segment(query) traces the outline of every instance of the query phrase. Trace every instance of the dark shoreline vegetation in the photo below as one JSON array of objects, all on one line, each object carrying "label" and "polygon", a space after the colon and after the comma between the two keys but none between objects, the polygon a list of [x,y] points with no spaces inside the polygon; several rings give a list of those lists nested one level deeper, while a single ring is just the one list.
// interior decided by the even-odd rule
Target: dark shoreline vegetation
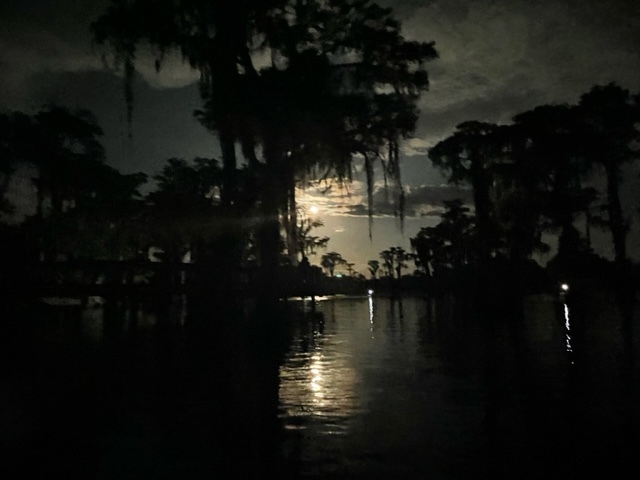
[{"label": "dark shoreline vegetation", "polygon": [[[206,297],[226,298],[230,295],[275,297],[339,293],[359,294],[373,285],[389,293],[399,290],[434,292],[477,289],[486,294],[515,289],[553,291],[561,281],[583,288],[638,288],[637,266],[625,252],[630,220],[620,205],[621,166],[636,159],[638,105],[628,92],[614,85],[593,88],[577,106],[543,106],[515,117],[514,125],[500,126],[467,122],[428,153],[433,163],[451,174],[450,183],[466,182],[473,188],[473,205],[467,206],[460,200],[445,201],[438,225],[424,228],[411,240],[412,253],[396,246],[380,252],[380,260],[369,260],[369,281],[336,251],[323,254],[319,266],[308,264],[308,258],[327,246],[331,238],[314,236],[314,229],[323,224],[298,208],[289,195],[286,208],[277,208],[276,223],[264,231],[266,222],[254,221],[270,192],[252,189],[260,182],[260,170],[238,169],[233,176],[235,201],[227,206],[220,193],[228,186],[228,174],[216,159],[170,160],[155,177],[156,189],[142,196],[140,190],[148,179],[144,174],[123,175],[105,164],[99,138],[101,131],[90,112],[49,107],[33,117],[17,112],[3,116],[3,222],[0,227],[5,244],[1,282],[7,291],[62,292],[67,288],[125,293],[127,289],[200,292]],[[21,164],[35,166],[35,212],[16,223],[14,208],[5,197],[13,173]],[[595,255],[590,243],[592,227],[610,230],[615,256],[611,261]],[[533,260],[534,255],[551,251],[542,240],[542,233],[555,233],[558,242],[555,254],[543,267]],[[606,189],[600,192],[589,185],[589,177],[599,168],[606,170]],[[412,275],[406,275],[411,260],[416,268]],[[577,228],[578,219],[585,227],[582,233]],[[590,126],[598,120],[597,132]]]}]

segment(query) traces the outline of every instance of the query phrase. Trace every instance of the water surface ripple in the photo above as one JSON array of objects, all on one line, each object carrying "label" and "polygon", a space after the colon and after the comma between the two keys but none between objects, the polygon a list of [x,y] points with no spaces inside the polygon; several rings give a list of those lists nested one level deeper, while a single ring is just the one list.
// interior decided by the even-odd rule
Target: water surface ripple
[{"label": "water surface ripple", "polygon": [[471,303],[450,298],[431,300],[408,298],[397,300],[372,297],[335,299],[318,303],[315,316],[308,313],[296,323],[291,347],[280,370],[279,417],[285,430],[283,452],[295,478],[533,478],[541,474],[569,477],[594,469],[609,472],[634,462],[624,453],[638,445],[634,413],[623,408],[629,405],[629,383],[637,380],[617,376],[624,369],[619,356],[600,356],[605,345],[614,351],[623,347],[612,311],[606,324],[595,309],[582,319],[593,330],[588,348],[574,324],[571,350],[567,346],[569,306],[552,295],[528,297],[521,310],[510,312],[497,310],[486,318]]}]

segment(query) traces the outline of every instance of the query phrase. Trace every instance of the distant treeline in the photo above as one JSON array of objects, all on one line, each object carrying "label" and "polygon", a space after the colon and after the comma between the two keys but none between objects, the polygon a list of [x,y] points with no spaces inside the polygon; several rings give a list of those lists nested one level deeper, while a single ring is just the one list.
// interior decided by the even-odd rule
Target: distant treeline
[{"label": "distant treeline", "polygon": [[429,159],[449,175],[450,183],[465,183],[473,188],[473,212],[459,200],[447,202],[437,226],[423,228],[411,242],[425,271],[433,277],[446,270],[484,264],[493,259],[519,264],[527,264],[535,253],[549,253],[550,247],[544,240],[543,233],[555,235],[557,239],[557,254],[550,264],[571,264],[577,268],[601,268],[603,262],[593,254],[590,231],[593,227],[609,230],[617,265],[625,265],[628,260],[626,242],[632,218],[638,211],[624,211],[620,196],[623,168],[640,157],[640,95],[635,95],[615,84],[594,87],[581,96],[578,105],[543,105],[515,116],[511,124],[499,125],[471,121],[460,124],[453,133],[429,150]]},{"label": "distant treeline", "polygon": [[[594,87],[575,105],[545,105],[515,116],[509,126],[467,121],[429,151],[431,162],[449,174],[450,183],[467,183],[473,188],[473,205],[467,206],[460,200],[446,201],[438,225],[423,228],[411,241],[413,254],[395,246],[381,253],[382,262],[368,262],[373,278],[380,266],[389,277],[401,277],[407,260],[414,260],[419,271],[431,279],[445,279],[453,273],[499,260],[521,265],[531,264],[532,255],[549,251],[542,234],[558,234],[557,256],[550,263],[585,269],[585,261],[597,270],[604,262],[593,254],[590,240],[592,227],[610,230],[617,265],[627,263],[626,238],[631,222],[629,212],[623,211],[620,193],[623,166],[638,158],[639,99],[615,84]],[[18,112],[0,115],[2,142],[0,203],[4,220],[5,249],[2,256],[7,264],[38,260],[85,259],[119,260],[150,259],[175,263],[187,260],[210,264],[212,268],[253,268],[260,264],[258,246],[262,212],[257,177],[246,167],[234,171],[234,206],[224,206],[220,193],[229,186],[227,176],[218,159],[169,159],[156,175],[150,193],[140,194],[149,177],[143,173],[124,175],[106,164],[100,140],[101,130],[91,112],[53,106],[31,116]],[[327,246],[328,238],[310,235],[315,224],[298,211],[295,219],[280,217],[279,265],[296,264],[297,257]],[[35,212],[17,224],[13,221],[14,208],[6,196],[20,163],[34,168],[33,189],[23,194],[34,196]],[[350,265],[336,251],[322,257],[322,265],[330,275],[337,264]],[[288,237],[292,231],[295,244],[293,262]]]}]

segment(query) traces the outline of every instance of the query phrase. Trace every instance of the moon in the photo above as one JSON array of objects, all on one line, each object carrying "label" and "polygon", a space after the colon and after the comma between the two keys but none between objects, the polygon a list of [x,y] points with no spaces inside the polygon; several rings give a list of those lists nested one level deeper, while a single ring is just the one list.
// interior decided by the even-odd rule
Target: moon
[{"label": "moon", "polygon": [[317,206],[316,205],[312,205],[309,209],[310,213],[314,214],[318,213],[319,210]]}]

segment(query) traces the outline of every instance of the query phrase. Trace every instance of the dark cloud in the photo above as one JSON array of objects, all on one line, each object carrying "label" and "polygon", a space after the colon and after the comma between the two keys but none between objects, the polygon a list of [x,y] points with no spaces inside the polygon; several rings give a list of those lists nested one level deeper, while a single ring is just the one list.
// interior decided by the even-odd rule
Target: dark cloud
[{"label": "dark cloud", "polygon": [[91,21],[104,10],[109,1],[105,0],[83,2],[70,0],[36,0],[27,2],[16,0],[6,0],[0,3],[0,87],[2,91],[0,98],[0,108],[9,109],[23,108],[24,104],[30,102],[29,92],[25,90],[24,86],[32,76],[45,71],[63,72],[68,70],[73,72],[100,69],[102,64],[98,55],[93,52],[89,27]]},{"label": "dark cloud", "polygon": [[0,38],[14,38],[18,43],[25,44],[25,38],[30,40],[26,44],[37,45],[46,49],[46,45],[38,44],[39,35],[47,35],[58,38],[63,42],[74,43],[81,42],[86,43],[90,39],[89,24],[103,12],[109,4],[110,0],[91,0],[87,1],[71,0],[29,0],[28,2],[20,0],[4,0],[0,5],[0,18],[2,18],[3,30]]},{"label": "dark cloud", "polygon": [[[405,202],[404,211],[405,217],[422,217],[439,215],[446,200],[460,199],[467,203],[471,202],[471,190],[454,186],[442,185],[423,185],[417,187],[405,186]],[[399,216],[399,200],[398,193],[392,189],[377,188],[373,196],[373,211],[374,217]],[[368,216],[369,212],[368,206],[363,202],[350,205],[342,205],[342,211],[344,215],[353,216]]]},{"label": "dark cloud", "polygon": [[[635,91],[640,89],[640,2],[625,0],[600,1],[590,0],[473,0],[379,0],[381,4],[393,7],[402,23],[404,35],[410,39],[435,42],[441,58],[428,64],[432,89],[421,100],[422,115],[414,139],[405,143],[405,155],[424,155],[427,148],[452,131],[457,124],[472,119],[506,123],[517,113],[547,102],[573,102],[594,84],[615,81]],[[33,77],[47,73],[103,71],[116,78],[116,72],[104,70],[99,53],[91,44],[90,23],[105,10],[110,0],[79,1],[75,0],[4,0],[0,5],[0,108],[33,108],[36,101],[26,85],[33,85]],[[174,56],[169,57],[161,74],[155,74],[151,51],[143,48],[138,57],[137,69],[149,86],[163,90],[191,85],[197,80],[197,74]],[[189,148],[187,143],[177,136],[175,142]],[[122,108],[120,102],[113,102],[113,108]],[[105,89],[105,96],[111,95],[111,90]],[[47,87],[42,83],[39,94]]]},{"label": "dark cloud", "polygon": [[623,0],[604,2],[592,0],[541,0],[534,2],[522,0],[427,1],[409,0],[382,0],[395,8],[403,23],[405,36],[412,39],[435,42],[440,58],[428,65],[432,86],[421,102],[422,115],[416,137],[424,139],[427,144],[435,143],[463,121],[473,119],[496,122],[507,122],[516,114],[544,103],[571,103],[595,84],[604,84],[614,81],[634,91],[640,90],[640,2]]},{"label": "dark cloud", "polygon": [[[47,73],[77,73],[102,71],[119,78],[120,73],[109,69],[105,64],[103,56],[107,51],[93,43],[90,24],[106,10],[110,0],[93,0],[85,2],[74,0],[44,0],[28,1],[6,0],[0,3],[0,109],[24,109],[32,106],[34,100],[26,86],[33,83],[33,77]],[[149,85],[156,88],[174,88],[194,84],[199,76],[175,54],[168,54],[160,73],[155,72],[154,53],[150,48],[142,46],[138,49],[136,68]]]}]

